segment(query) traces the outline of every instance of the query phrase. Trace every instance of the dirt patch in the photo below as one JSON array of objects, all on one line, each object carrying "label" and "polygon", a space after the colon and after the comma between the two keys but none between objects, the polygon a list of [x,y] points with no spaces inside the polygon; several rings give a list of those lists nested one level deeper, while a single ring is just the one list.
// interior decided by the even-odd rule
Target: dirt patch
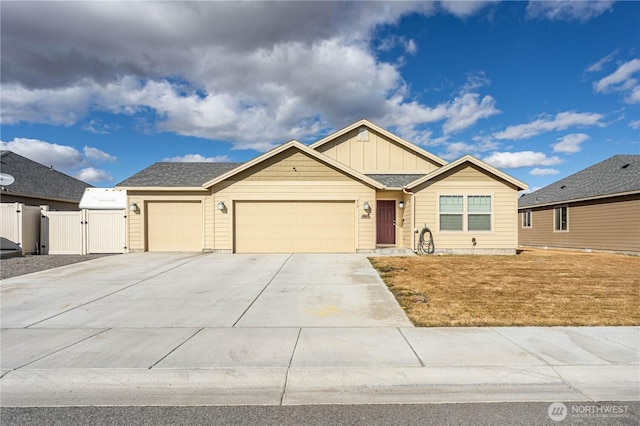
[{"label": "dirt patch", "polygon": [[110,256],[110,254],[94,254],[90,255],[29,255],[21,257],[7,258],[0,259],[0,279],[4,279],[67,265],[90,260],[106,256]]},{"label": "dirt patch", "polygon": [[515,256],[433,256],[411,257],[378,257],[370,260],[415,325],[421,326],[574,326],[640,325],[640,257],[597,253],[588,253],[545,250],[526,250]]}]

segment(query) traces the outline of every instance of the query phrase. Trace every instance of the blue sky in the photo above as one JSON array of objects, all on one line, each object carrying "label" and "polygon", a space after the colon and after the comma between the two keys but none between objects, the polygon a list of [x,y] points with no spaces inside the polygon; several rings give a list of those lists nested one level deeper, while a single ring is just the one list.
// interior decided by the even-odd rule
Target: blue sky
[{"label": "blue sky", "polygon": [[450,161],[469,153],[526,182],[534,190],[616,154],[640,154],[640,3],[635,1],[513,2],[259,2],[17,2],[1,2],[1,146],[98,186],[110,187],[157,161],[245,161],[292,138],[308,144],[363,117]]}]

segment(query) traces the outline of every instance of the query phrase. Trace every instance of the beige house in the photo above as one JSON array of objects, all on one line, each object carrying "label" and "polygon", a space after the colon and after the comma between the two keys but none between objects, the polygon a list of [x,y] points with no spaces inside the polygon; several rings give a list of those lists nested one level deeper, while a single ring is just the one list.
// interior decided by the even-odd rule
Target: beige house
[{"label": "beige house", "polygon": [[524,247],[541,247],[607,251],[640,254],[640,155],[616,155],[534,192],[519,199],[519,244]]},{"label": "beige house", "polygon": [[115,186],[127,190],[130,213],[128,219],[128,246],[131,251],[208,251],[228,253],[301,252],[370,252],[380,247],[416,248],[419,233],[425,225],[432,230],[436,252],[457,253],[515,253],[517,246],[517,192],[526,188],[525,184],[471,156],[466,156],[450,163],[365,120],[361,120],[309,146],[296,141],[290,141],[246,163],[157,163]]}]

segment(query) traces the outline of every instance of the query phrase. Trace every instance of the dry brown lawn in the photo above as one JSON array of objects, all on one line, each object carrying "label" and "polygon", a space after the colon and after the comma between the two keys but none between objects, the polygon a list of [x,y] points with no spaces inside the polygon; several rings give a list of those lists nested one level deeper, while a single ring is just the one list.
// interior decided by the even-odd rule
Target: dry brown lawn
[{"label": "dry brown lawn", "polygon": [[610,254],[531,249],[514,256],[451,256],[383,257],[370,259],[415,326],[570,326],[640,325],[640,257]]}]

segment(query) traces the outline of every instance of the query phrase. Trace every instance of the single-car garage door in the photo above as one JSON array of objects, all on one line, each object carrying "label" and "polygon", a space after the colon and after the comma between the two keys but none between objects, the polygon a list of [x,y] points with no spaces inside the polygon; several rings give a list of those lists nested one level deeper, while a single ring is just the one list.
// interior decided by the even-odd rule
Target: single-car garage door
[{"label": "single-car garage door", "polygon": [[203,246],[202,206],[199,201],[190,202],[156,201],[146,202],[147,234],[147,251],[201,251]]},{"label": "single-car garage door", "polygon": [[235,201],[235,253],[251,253],[324,252],[355,252],[355,203],[351,201]]}]

